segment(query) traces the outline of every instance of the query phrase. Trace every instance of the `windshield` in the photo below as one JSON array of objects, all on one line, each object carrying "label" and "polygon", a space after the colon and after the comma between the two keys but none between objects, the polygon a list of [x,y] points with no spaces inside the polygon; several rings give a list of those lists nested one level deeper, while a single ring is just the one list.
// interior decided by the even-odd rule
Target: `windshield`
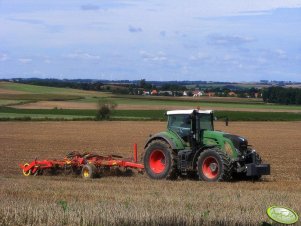
[{"label": "windshield", "polygon": [[190,115],[184,114],[182,115],[170,115],[168,121],[168,127],[173,130],[177,130],[179,128],[183,128],[190,129]]},{"label": "windshield", "polygon": [[175,132],[186,142],[188,141],[188,137],[190,133],[191,125],[190,115],[184,114],[183,115],[179,114],[180,115],[170,115],[168,118],[168,128],[173,131]]},{"label": "windshield", "polygon": [[198,114],[199,122],[200,130],[210,130],[212,131],[213,129],[212,114]]}]

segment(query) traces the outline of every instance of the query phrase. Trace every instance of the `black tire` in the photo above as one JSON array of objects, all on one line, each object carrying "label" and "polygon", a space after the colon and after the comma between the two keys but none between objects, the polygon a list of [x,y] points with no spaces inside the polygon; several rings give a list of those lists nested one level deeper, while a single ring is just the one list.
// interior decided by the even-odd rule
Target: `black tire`
[{"label": "black tire", "polygon": [[208,149],[202,152],[198,158],[197,163],[197,172],[199,179],[199,180],[211,182],[223,181],[227,181],[231,180],[232,176],[232,171],[233,165],[230,158],[226,153],[221,150],[217,148],[211,148],[213,149]]},{"label": "black tire", "polygon": [[81,173],[82,177],[82,178],[87,179],[95,178],[97,174],[97,167],[96,169],[95,165],[91,164],[87,164],[83,166],[82,169]]},{"label": "black tire", "polygon": [[[152,141],[147,145],[147,146],[145,150],[144,160],[144,164],[145,170],[148,176],[153,179],[166,179],[173,180],[177,179],[178,175],[177,166],[177,157],[176,153],[172,150],[169,144],[164,141],[157,139]],[[160,165],[161,169],[155,168],[151,165],[157,164],[160,164],[159,162],[163,163]],[[158,156],[159,154],[159,157],[153,161],[156,155]],[[161,157],[161,161],[157,159]]]}]

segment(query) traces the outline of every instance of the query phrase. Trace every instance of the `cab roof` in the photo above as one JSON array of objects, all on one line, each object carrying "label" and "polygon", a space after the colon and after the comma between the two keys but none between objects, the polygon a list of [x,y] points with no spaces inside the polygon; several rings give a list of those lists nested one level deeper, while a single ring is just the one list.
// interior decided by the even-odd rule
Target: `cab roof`
[{"label": "cab roof", "polygon": [[185,114],[183,115],[187,114],[191,114],[194,112],[192,111],[197,111],[197,113],[205,114],[209,114],[213,113],[213,110],[200,110],[194,109],[190,109],[188,110],[177,110],[167,111],[167,113],[165,114],[170,115],[174,115]]}]

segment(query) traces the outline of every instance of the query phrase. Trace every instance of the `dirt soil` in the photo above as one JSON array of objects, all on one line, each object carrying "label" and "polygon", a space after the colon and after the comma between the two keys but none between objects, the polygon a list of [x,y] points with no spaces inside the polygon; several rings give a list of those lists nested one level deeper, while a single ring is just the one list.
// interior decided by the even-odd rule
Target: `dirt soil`
[{"label": "dirt soil", "polygon": [[[28,103],[20,105],[10,106],[19,109],[52,109],[56,108],[63,109],[97,109],[97,103],[86,103],[67,101],[38,101],[40,102]],[[168,110],[187,109],[191,109],[191,106],[165,105],[150,105],[144,104],[146,105],[124,104],[119,104],[116,109],[119,110]],[[206,103],[203,103],[204,106],[200,106],[199,105],[200,109],[224,110],[256,112],[294,112],[299,113],[301,110],[278,109],[273,109],[251,108],[240,108],[218,107],[206,107]]]},{"label": "dirt soil", "polygon": [[[130,223],[145,224],[149,221],[164,224],[170,220],[177,225],[185,222],[189,225],[194,225],[202,220],[218,225],[215,221],[241,225],[258,225],[268,220],[265,214],[266,208],[271,205],[283,205],[288,206],[301,213],[300,201],[301,197],[301,122],[232,122],[227,128],[222,122],[216,123],[216,129],[225,131],[246,137],[266,162],[271,164],[271,176],[264,177],[263,181],[255,183],[250,182],[210,183],[189,180],[167,181],[157,181],[149,179],[146,175],[135,175],[131,177],[106,177],[89,181],[84,181],[80,178],[56,176],[48,176],[26,177],[22,176],[18,164],[28,162],[38,158],[61,158],[69,151],[87,151],[105,154],[118,154],[127,157],[132,157],[133,144],[137,142],[139,151],[141,151],[148,136],[165,129],[165,122],[1,122],[0,139],[1,168],[0,175],[0,193],[1,197],[0,214],[3,225],[55,225],[59,222],[68,221],[67,225],[81,224],[85,225],[102,224],[109,225]],[[61,210],[60,204],[56,204],[61,200],[66,200],[70,208],[66,214]],[[82,219],[78,216],[87,216]]]},{"label": "dirt soil", "polygon": [[10,106],[19,109],[52,109],[56,108],[61,109],[97,109],[97,104],[95,103],[87,103],[63,101],[37,101],[39,102],[28,103],[20,105]]},{"label": "dirt soil", "polygon": [[[3,157],[0,161],[0,166],[6,168],[5,174],[20,174],[16,163],[33,160],[35,157],[44,158],[58,158],[62,157],[69,151],[85,151],[98,152],[108,154],[113,153],[128,156],[132,156],[132,147],[135,142],[141,151],[145,142],[149,135],[165,129],[165,122],[1,122],[0,142],[1,142],[0,152]],[[301,180],[301,158],[298,157],[301,152],[301,122],[231,122],[227,128],[223,123],[219,122],[216,125],[216,129],[243,136],[247,138],[249,142],[272,167],[272,176],[268,177],[272,181],[284,180]],[[7,165],[7,161],[13,163]]]}]

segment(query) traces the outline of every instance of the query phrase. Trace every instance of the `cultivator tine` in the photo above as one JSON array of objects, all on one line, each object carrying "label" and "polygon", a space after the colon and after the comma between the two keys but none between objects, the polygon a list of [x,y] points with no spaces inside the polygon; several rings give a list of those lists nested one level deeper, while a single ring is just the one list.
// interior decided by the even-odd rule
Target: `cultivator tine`
[{"label": "cultivator tine", "polygon": [[113,155],[115,154],[111,155],[111,157],[119,158],[123,158],[123,156],[117,155]]}]

